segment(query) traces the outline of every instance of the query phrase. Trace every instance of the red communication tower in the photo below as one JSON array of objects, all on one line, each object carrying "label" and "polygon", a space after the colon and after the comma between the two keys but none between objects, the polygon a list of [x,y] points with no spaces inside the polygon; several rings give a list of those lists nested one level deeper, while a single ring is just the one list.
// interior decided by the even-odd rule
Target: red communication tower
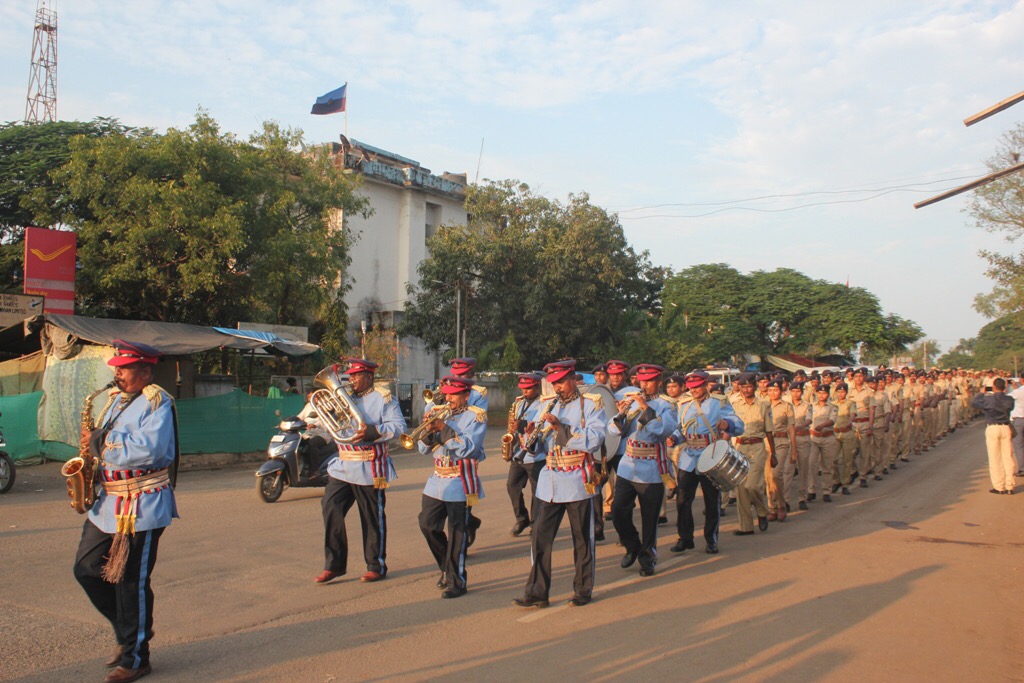
[{"label": "red communication tower", "polygon": [[57,120],[56,109],[57,43],[57,12],[46,7],[46,0],[39,0],[35,18],[30,75],[25,114],[25,122],[51,122]]}]

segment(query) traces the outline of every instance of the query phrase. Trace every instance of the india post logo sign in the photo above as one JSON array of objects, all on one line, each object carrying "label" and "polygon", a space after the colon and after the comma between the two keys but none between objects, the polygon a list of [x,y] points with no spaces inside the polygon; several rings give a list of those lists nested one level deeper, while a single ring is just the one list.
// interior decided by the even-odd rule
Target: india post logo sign
[{"label": "india post logo sign", "polygon": [[59,314],[74,314],[74,303],[76,264],[76,236],[74,232],[28,227],[25,233],[24,276],[24,290],[26,294],[41,295],[45,297],[44,312]]}]

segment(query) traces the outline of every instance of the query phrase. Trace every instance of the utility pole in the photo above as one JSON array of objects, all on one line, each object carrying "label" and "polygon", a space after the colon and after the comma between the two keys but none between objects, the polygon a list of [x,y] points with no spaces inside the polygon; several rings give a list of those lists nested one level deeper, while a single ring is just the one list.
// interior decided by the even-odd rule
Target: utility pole
[{"label": "utility pole", "polygon": [[30,75],[24,121],[28,123],[53,122],[57,120],[56,106],[57,48],[57,12],[46,8],[46,0],[39,0],[35,18]]},{"label": "utility pole", "polygon": [[460,349],[461,327],[461,280],[459,280],[456,285],[456,317],[455,340],[455,353],[456,357],[461,357]]}]

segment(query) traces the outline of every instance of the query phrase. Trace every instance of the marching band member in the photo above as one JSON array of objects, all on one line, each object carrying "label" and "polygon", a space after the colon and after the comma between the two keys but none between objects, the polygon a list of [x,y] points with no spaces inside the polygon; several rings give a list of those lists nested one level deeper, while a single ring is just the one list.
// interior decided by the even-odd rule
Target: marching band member
[{"label": "marching band member", "polygon": [[101,412],[100,429],[83,430],[83,447],[89,447],[97,461],[96,480],[102,484],[95,503],[88,512],[75,560],[74,575],[95,607],[112,625],[118,646],[105,665],[114,669],[106,678],[106,682],[127,683],[151,673],[149,644],[153,636],[154,595],[150,582],[161,534],[178,514],[169,470],[176,460],[177,442],[173,398],[153,382],[153,369],[162,353],[147,345],[114,340],[116,354],[107,364],[115,368],[116,389],[109,390],[107,404]]},{"label": "marching band member", "polygon": [[514,604],[521,607],[548,607],[551,580],[552,546],[563,516],[568,515],[573,538],[575,572],[573,585],[574,594],[568,603],[573,606],[583,606],[591,601],[595,575],[594,514],[596,487],[596,475],[593,458],[603,444],[607,426],[600,396],[579,393],[575,376],[575,361],[567,360],[548,364],[544,369],[548,381],[555,386],[556,395],[553,400],[543,399],[545,410],[528,428],[530,435],[541,429],[531,447],[534,452],[546,451],[546,464],[539,477],[537,488],[537,509],[533,532],[531,536],[532,564],[523,597],[513,600]]},{"label": "marching band member", "polygon": [[[618,466],[613,507],[613,524],[625,549],[625,555],[620,564],[624,569],[630,567],[639,559],[641,576],[653,576],[657,559],[657,537],[658,519],[666,485],[672,476],[664,441],[674,428],[675,415],[671,403],[659,397],[660,381],[664,368],[656,365],[642,364],[635,367],[640,390],[617,404],[619,412],[608,426],[609,433],[621,435],[626,447]],[[637,498],[640,504],[642,536],[638,534],[633,518],[633,511]]]},{"label": "marching band member", "polygon": [[703,450],[715,440],[743,434],[744,424],[735,413],[729,401],[723,395],[709,395],[708,390],[709,374],[701,370],[695,370],[684,377],[690,396],[681,398],[677,411],[678,419],[674,430],[665,443],[670,447],[679,444],[680,451],[678,472],[677,519],[678,542],[669,550],[679,552],[694,548],[694,533],[695,527],[692,509],[698,485],[701,489],[705,505],[704,535],[707,554],[717,554],[720,517],[720,492],[707,476],[696,471],[697,461]]},{"label": "marching band member", "polygon": [[[452,375],[471,380],[475,379],[475,367],[477,362],[475,358],[466,357],[452,359],[450,366]],[[487,395],[487,389],[481,385],[473,384],[469,397],[469,405],[487,411],[489,407],[489,401]],[[481,519],[472,514],[472,503],[469,507],[468,545],[472,546],[475,540],[476,534],[481,525]]]},{"label": "marching band member", "polygon": [[[428,425],[417,447],[422,454],[432,454],[434,458],[434,471],[424,487],[419,525],[429,548],[442,573],[437,585],[442,589],[441,598],[458,598],[467,592],[466,556],[468,544],[469,509],[483,494],[477,466],[485,457],[482,445],[487,431],[487,412],[479,407],[469,405],[473,379],[450,375],[442,379],[440,385],[450,411],[445,419],[424,417]],[[444,527],[447,520],[447,535]]]},{"label": "marching band member", "polygon": [[[607,453],[607,462],[605,466],[607,475],[607,482],[600,488],[597,508],[599,515],[595,522],[595,537],[597,541],[604,541],[604,521],[612,519],[612,510],[616,480],[616,471],[620,460],[625,450],[625,439],[621,439],[615,453]],[[626,396],[636,393],[640,390],[628,382],[628,373],[631,366],[620,360],[611,360],[606,363],[608,379],[608,388],[613,394],[617,402],[624,400]]]},{"label": "marching band member", "polygon": [[524,431],[528,424],[534,421],[540,408],[541,375],[536,373],[526,373],[519,376],[518,383],[521,393],[514,401],[509,413],[508,433],[513,435],[512,454],[506,486],[516,521],[510,532],[511,536],[518,536],[533,523],[533,513],[527,510],[523,494],[528,481],[530,484],[532,499],[531,508],[535,511],[536,503],[537,481],[544,464],[545,453],[532,453],[526,450],[523,445]]},{"label": "marching band member", "polygon": [[321,502],[325,529],[325,570],[313,580],[320,585],[346,573],[349,546],[344,518],[354,503],[358,508],[363,534],[364,558],[367,570],[361,577],[362,582],[374,582],[384,579],[387,573],[386,556],[387,523],[385,514],[386,490],[389,481],[397,477],[388,449],[388,441],[405,432],[405,421],[397,401],[386,388],[374,386],[374,374],[379,364],[363,359],[348,357],[346,370],[342,373],[348,376],[351,389],[351,399],[363,417],[366,425],[357,431],[349,427],[343,431],[342,437],[351,440],[338,444],[339,453],[328,465],[329,479]]}]

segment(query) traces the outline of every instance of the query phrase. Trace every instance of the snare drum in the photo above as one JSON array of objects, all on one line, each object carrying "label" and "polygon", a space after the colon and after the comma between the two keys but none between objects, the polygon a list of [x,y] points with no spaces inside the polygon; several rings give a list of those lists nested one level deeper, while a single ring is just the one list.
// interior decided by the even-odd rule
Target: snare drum
[{"label": "snare drum", "polygon": [[697,473],[705,476],[721,491],[728,491],[739,485],[746,477],[750,468],[750,462],[726,440],[717,440],[706,447],[699,457],[696,467]]}]

